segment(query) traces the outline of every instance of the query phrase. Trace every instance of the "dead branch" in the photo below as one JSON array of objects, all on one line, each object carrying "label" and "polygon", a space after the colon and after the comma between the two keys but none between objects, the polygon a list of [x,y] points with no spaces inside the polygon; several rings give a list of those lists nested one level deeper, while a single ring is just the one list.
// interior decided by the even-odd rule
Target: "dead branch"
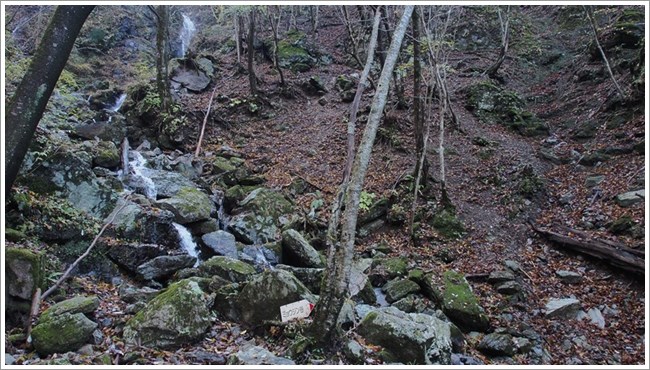
[{"label": "dead branch", "polygon": [[207,121],[207,120],[209,116],[213,99],[217,89],[218,84],[215,84],[215,86],[211,95],[205,116],[203,121],[201,130],[196,149],[194,155],[194,157],[198,157],[198,156],[200,152],[201,145]]}]

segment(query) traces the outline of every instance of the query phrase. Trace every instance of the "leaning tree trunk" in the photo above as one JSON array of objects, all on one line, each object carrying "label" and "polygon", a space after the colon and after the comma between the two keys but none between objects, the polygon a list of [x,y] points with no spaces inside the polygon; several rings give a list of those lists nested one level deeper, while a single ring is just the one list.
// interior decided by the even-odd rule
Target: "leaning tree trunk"
[{"label": "leaning tree trunk", "polygon": [[318,302],[311,330],[313,336],[319,344],[330,348],[334,348],[342,334],[338,325],[338,317],[343,304],[349,293],[349,280],[353,256],[357,219],[359,207],[360,194],[372,152],[373,144],[387,98],[391,77],[406,29],[413,10],[413,5],[404,6],[404,13],[393,35],[393,39],[389,48],[372,104],[368,120],[355,160],[345,199],[345,209],[342,221],[340,239],[328,234],[328,251],[326,275],[321,290],[321,297]]},{"label": "leaning tree trunk", "polygon": [[5,116],[6,127],[5,148],[5,190],[7,195],[17,176],[23,160],[53,90],[72,50],[74,43],[81,28],[94,6],[58,6],[52,17],[27,71],[6,109]]},{"label": "leaning tree trunk", "polygon": [[492,78],[496,77],[497,72],[502,64],[506,57],[509,45],[509,36],[510,30],[509,23],[510,15],[509,17],[510,10],[510,6],[507,6],[505,16],[506,17],[502,16],[501,8],[497,8],[500,23],[502,40],[501,41],[501,46],[499,55],[495,63],[486,70],[485,73]]}]

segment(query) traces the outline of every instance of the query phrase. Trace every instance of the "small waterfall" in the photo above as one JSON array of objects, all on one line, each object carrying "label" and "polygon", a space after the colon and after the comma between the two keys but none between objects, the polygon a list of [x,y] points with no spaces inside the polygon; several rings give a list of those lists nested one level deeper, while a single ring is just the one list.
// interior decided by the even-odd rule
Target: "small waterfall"
[{"label": "small waterfall", "polygon": [[183,21],[183,25],[179,36],[181,43],[181,57],[184,57],[187,50],[190,44],[192,38],[196,30],[195,24],[193,22],[186,14],[182,14]]},{"label": "small waterfall", "polygon": [[217,214],[217,218],[220,230],[226,230],[227,227],[230,220],[230,218],[226,213],[224,209],[224,197],[225,195],[223,191],[219,190],[215,190],[215,199],[218,206]]},{"label": "small waterfall", "polygon": [[127,94],[126,93],[122,93],[116,100],[113,106],[111,106],[105,109],[111,112],[118,112],[121,107],[125,101],[127,96]]},{"label": "small waterfall", "polygon": [[197,259],[194,267],[198,266],[200,261],[199,256],[199,252],[197,244],[195,243],[189,230],[184,226],[174,222],[172,223],[174,227],[177,231],[179,236],[180,244],[183,250],[187,251],[187,254]]},{"label": "small waterfall", "polygon": [[146,175],[147,168],[146,166],[147,160],[137,151],[133,150],[128,153],[132,153],[133,159],[129,163],[129,167],[132,174],[134,178],[136,185],[143,188],[144,194],[148,199],[156,200],[157,196],[157,190],[155,185],[151,178]]},{"label": "small waterfall", "polygon": [[118,171],[118,176],[121,181],[126,177],[129,171],[129,163],[128,158],[130,146],[129,147],[129,142],[127,137],[125,137],[122,142],[121,145],[121,160],[122,168],[119,173]]}]

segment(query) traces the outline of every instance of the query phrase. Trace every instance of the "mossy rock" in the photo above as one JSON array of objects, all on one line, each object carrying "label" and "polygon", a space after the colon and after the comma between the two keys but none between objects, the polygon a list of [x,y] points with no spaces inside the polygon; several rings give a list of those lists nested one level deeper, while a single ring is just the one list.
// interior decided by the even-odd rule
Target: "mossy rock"
[{"label": "mossy rock", "polygon": [[5,265],[6,291],[9,295],[27,300],[31,299],[33,294],[38,287],[42,287],[44,280],[43,261],[44,255],[25,248],[7,248],[5,252]]},{"label": "mossy rock", "polygon": [[408,279],[395,279],[390,281],[382,287],[382,291],[386,294],[386,299],[388,303],[392,303],[397,301],[411,294],[419,292],[420,288],[418,284]]},{"label": "mossy rock", "polygon": [[[280,67],[285,68],[299,68],[301,71],[309,69],[317,63],[317,59],[312,56],[308,50],[306,44],[306,38],[304,33],[296,31],[292,31],[287,34],[285,38],[279,41],[277,53]],[[295,66],[300,65],[300,68]]]},{"label": "mossy rock", "polygon": [[172,348],[200,340],[205,332],[212,324],[215,318],[210,310],[214,297],[205,294],[197,282],[187,279],[172,284],[162,293],[149,302],[146,307],[129,320],[124,328],[123,337],[126,343],[132,345],[140,345],[159,348]]},{"label": "mossy rock", "polygon": [[116,168],[120,166],[121,160],[118,148],[113,142],[107,141],[100,141],[97,145],[94,152],[93,163],[94,165],[111,169]]},{"label": "mossy rock", "polygon": [[227,189],[224,195],[224,206],[228,212],[229,211],[236,207],[240,201],[242,201],[248,194],[254,190],[260,187],[255,185],[251,186],[246,186],[238,184]]},{"label": "mossy rock", "polygon": [[628,232],[635,224],[634,220],[630,216],[624,215],[613,222],[609,227],[609,231],[613,234],[624,234]]},{"label": "mossy rock", "polygon": [[93,295],[94,296],[77,296],[60,302],[52,306],[42,313],[39,319],[39,323],[45,322],[50,320],[65,313],[74,314],[78,313],[89,314],[94,312],[99,307],[100,301],[98,297]]},{"label": "mossy rock", "polygon": [[238,260],[224,256],[214,256],[209,259],[199,266],[199,272],[201,275],[209,277],[215,275],[232,282],[244,282],[254,275],[256,272],[253,266]]},{"label": "mossy rock", "polygon": [[435,214],[431,220],[431,224],[438,232],[441,236],[448,238],[457,238],[463,235],[465,228],[463,224],[456,216],[455,212],[450,209],[443,209]]},{"label": "mossy rock", "polygon": [[63,313],[37,325],[33,329],[31,333],[34,347],[38,353],[44,356],[55,353],[63,353],[77,350],[91,338],[93,331],[97,328],[98,324],[90,320],[83,313]]},{"label": "mossy rock", "polygon": [[27,235],[23,232],[12,228],[6,227],[5,228],[5,236],[6,240],[13,242],[20,242],[26,239],[27,239]]},{"label": "mossy rock", "polygon": [[408,272],[408,265],[406,257],[396,257],[392,258],[384,258],[374,259],[372,263],[373,272],[378,273],[385,274],[387,279],[392,279],[398,277],[406,276]]},{"label": "mossy rock", "polygon": [[159,208],[170,211],[174,214],[176,223],[184,224],[209,219],[213,205],[212,201],[206,194],[195,188],[189,187],[185,187],[180,189],[176,195],[172,197],[158,201],[156,204]]},{"label": "mossy rock", "polygon": [[444,288],[442,292],[442,309],[446,316],[463,331],[476,331],[485,332],[489,327],[489,321],[467,281],[463,275],[453,270],[448,270],[443,275],[443,280]]},{"label": "mossy rock", "polygon": [[354,81],[350,78],[347,76],[343,75],[339,75],[336,79],[335,85],[338,90],[342,92],[354,89],[355,85],[356,85]]},{"label": "mossy rock", "polygon": [[233,165],[233,163],[228,159],[223,157],[217,156],[212,160],[213,170],[212,169],[213,174],[217,174],[217,175],[236,170],[237,166]]}]

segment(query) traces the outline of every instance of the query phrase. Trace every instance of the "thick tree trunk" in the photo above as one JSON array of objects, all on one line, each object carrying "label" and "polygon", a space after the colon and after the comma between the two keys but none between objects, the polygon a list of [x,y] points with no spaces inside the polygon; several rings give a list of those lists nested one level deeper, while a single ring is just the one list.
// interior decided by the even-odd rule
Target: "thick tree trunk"
[{"label": "thick tree trunk", "polygon": [[248,45],[248,72],[249,80],[251,95],[253,96],[257,94],[257,81],[255,72],[254,67],[254,54],[255,14],[255,8],[252,8],[249,15],[249,20]]},{"label": "thick tree trunk", "polygon": [[169,25],[169,7],[164,5],[159,5],[157,8],[158,23],[157,28],[157,57],[156,61],[157,67],[157,73],[156,80],[158,93],[161,100],[161,112],[169,112],[171,101],[168,68],[168,62],[169,58],[168,51],[169,50],[168,43],[169,35],[168,31]]},{"label": "thick tree trunk", "polygon": [[345,198],[345,208],[341,228],[341,234],[338,240],[328,240],[328,247],[327,270],[321,291],[321,297],[317,305],[312,328],[312,335],[321,345],[331,348],[335,347],[341,334],[337,321],[342,306],[349,293],[349,279],[353,256],[359,202],[361,190],[372,152],[373,144],[387,98],[392,74],[406,29],[413,11],[413,5],[404,6],[404,12],[394,34],[372,103],[368,121],[355,160],[349,184]]},{"label": "thick tree trunk", "polygon": [[24,77],[23,78],[5,112],[6,133],[5,144],[5,192],[9,192],[17,176],[23,160],[51,94],[72,50],[74,43],[81,28],[94,6],[59,6],[54,13],[37,50]]}]

